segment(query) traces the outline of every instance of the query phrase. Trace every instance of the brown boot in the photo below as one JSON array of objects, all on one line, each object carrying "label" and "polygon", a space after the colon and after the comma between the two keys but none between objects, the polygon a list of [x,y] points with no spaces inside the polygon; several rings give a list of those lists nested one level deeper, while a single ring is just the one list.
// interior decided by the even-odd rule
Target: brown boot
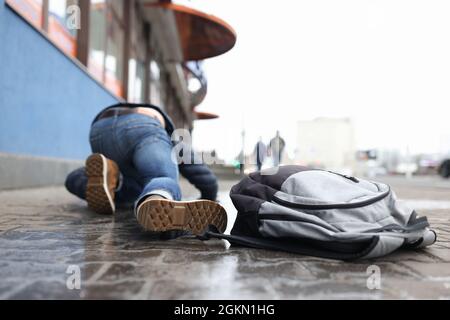
[{"label": "brown boot", "polygon": [[114,201],[115,195],[115,191],[119,181],[120,174],[118,166],[114,161],[108,159],[101,154],[93,154],[86,160],[86,173],[88,177],[88,181],[86,193],[86,198],[89,208],[100,214],[113,214],[115,211],[115,205]]},{"label": "brown boot", "polygon": [[227,215],[225,209],[219,204],[215,202],[206,200],[201,200],[186,202],[181,202],[169,200],[159,196],[150,196],[139,205],[136,211],[136,217],[139,223],[146,231],[161,232],[180,230],[189,231],[195,235],[199,235],[203,233],[209,225],[214,225],[221,233],[225,232],[227,225]]}]

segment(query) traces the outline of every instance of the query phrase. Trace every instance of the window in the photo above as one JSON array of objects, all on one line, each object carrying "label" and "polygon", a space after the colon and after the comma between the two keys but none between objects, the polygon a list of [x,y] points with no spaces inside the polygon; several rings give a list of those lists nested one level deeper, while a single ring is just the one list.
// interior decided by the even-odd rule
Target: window
[{"label": "window", "polygon": [[73,57],[76,57],[77,51],[76,43],[77,29],[79,22],[79,17],[78,0],[49,0],[48,5],[49,5],[48,22],[48,36],[53,41],[66,53]]},{"label": "window", "polygon": [[94,77],[102,83],[104,80],[104,71],[106,40],[106,5],[105,0],[92,0],[90,7],[89,40],[89,49],[88,68]]},{"label": "window", "polygon": [[34,26],[39,29],[43,27],[43,5],[42,0],[7,0],[6,2],[17,12],[20,14]]},{"label": "window", "polygon": [[[164,101],[160,68],[156,61],[149,63],[148,51],[150,47],[150,37],[146,28],[146,23],[138,2],[123,0],[5,0],[8,5],[36,28],[45,34],[57,46],[65,53],[85,64],[91,75],[117,96],[126,98],[132,102],[141,103],[152,101],[157,104],[162,106]],[[125,18],[130,8],[130,19]],[[129,3],[136,3],[132,7]],[[87,26],[81,24],[85,22]]]},{"label": "window", "polygon": [[150,64],[150,102],[155,105],[159,106],[164,109],[163,95],[162,97],[163,89],[163,81],[161,71],[159,64],[155,61],[151,61]]},{"label": "window", "polygon": [[117,95],[119,96],[123,96],[123,90],[122,83],[123,79],[124,47],[124,31],[119,21],[115,18],[111,8],[110,9],[107,18],[107,36],[105,66],[105,86]]},{"label": "window", "polygon": [[[111,8],[116,16],[117,19],[123,21],[124,18],[124,0],[109,0]],[[129,1],[130,0],[125,0],[125,1]]]},{"label": "window", "polygon": [[129,75],[128,94],[128,98],[129,102],[136,103],[145,103],[144,93],[145,71],[145,65],[133,58],[129,62]]},{"label": "window", "polygon": [[123,22],[120,17],[123,17],[123,1],[115,0],[91,0],[90,13],[89,44],[89,49],[88,68],[93,75],[115,94],[119,96],[123,96],[123,90],[124,36],[124,31]]},{"label": "window", "polygon": [[137,10],[134,10],[132,19],[131,20],[131,39],[130,37],[131,46],[129,64],[128,87],[128,101],[135,103],[142,103],[146,102],[145,90],[146,74],[147,45],[145,28],[145,24],[142,18],[139,14]]},{"label": "window", "polygon": [[47,34],[49,38],[62,50],[67,54],[73,57],[76,57],[76,43],[77,23],[68,24],[68,22],[75,22],[79,21],[79,10],[72,6],[78,4],[78,0],[7,0],[7,3],[17,12],[35,27]]}]

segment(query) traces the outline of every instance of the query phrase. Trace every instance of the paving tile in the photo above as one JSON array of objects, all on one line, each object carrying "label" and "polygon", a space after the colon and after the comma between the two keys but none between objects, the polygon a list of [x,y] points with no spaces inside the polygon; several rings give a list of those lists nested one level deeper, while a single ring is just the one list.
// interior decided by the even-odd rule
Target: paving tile
[{"label": "paving tile", "polygon": [[[429,249],[413,251],[400,251],[378,260],[349,263],[273,251],[231,247],[226,241],[215,240],[203,242],[191,236],[186,236],[170,241],[163,240],[160,235],[143,232],[135,220],[130,210],[119,210],[115,216],[108,217],[95,215],[87,209],[84,202],[70,195],[61,187],[0,192],[0,298],[5,299],[257,299],[379,299],[450,298],[450,231],[449,210],[438,209],[422,210],[430,219],[439,236],[439,241]],[[412,199],[424,194],[439,201],[444,201],[442,191],[436,192],[429,188],[423,193],[412,190],[406,184],[401,186],[401,197]],[[372,265],[380,266],[382,289],[370,290],[367,286],[367,268]],[[226,194],[234,182],[221,182],[221,201],[230,214],[229,231],[236,212]],[[80,267],[81,290],[71,290],[67,288],[68,270],[70,266]],[[185,196],[195,198],[196,192],[184,184]]]}]

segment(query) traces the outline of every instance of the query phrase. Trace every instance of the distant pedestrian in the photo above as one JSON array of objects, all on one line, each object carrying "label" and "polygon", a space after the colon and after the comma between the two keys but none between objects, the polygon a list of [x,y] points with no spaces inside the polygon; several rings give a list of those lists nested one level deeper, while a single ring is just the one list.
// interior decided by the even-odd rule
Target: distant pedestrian
[{"label": "distant pedestrian", "polygon": [[278,131],[277,130],[276,136],[271,140],[269,146],[270,152],[271,158],[272,156],[274,166],[276,167],[280,165],[282,161],[282,157],[285,149],[286,144],[284,139],[280,136],[280,132]]},{"label": "distant pedestrian", "polygon": [[263,165],[267,155],[268,149],[267,151],[267,147],[262,140],[262,137],[260,137],[255,147],[254,154],[255,154],[257,169],[259,171],[261,171]]}]

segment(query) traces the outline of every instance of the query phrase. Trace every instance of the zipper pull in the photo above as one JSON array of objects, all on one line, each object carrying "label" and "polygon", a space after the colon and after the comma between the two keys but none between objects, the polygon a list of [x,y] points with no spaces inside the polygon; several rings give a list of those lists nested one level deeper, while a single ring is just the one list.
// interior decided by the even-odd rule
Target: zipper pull
[{"label": "zipper pull", "polygon": [[355,177],[346,175],[331,171],[327,171],[330,173],[335,174],[352,181],[353,182],[358,183],[361,181]]},{"label": "zipper pull", "polygon": [[356,183],[359,183],[360,182],[356,177],[348,176],[343,176],[350,180]]}]

